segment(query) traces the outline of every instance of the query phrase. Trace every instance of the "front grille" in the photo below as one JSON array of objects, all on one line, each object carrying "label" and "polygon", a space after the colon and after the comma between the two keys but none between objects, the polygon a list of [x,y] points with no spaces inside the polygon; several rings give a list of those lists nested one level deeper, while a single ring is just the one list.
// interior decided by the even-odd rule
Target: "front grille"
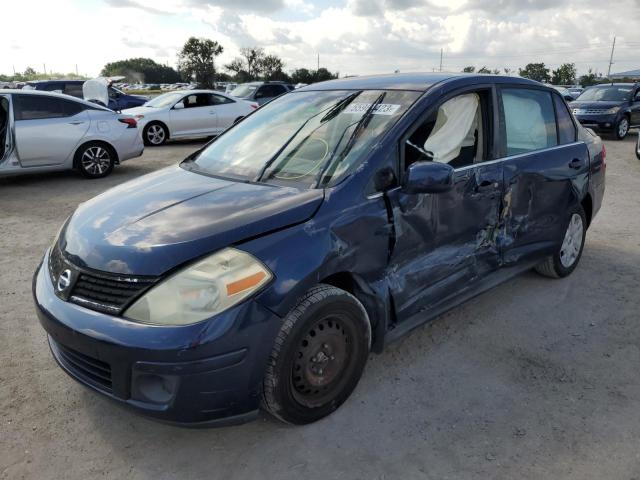
[{"label": "front grille", "polygon": [[587,109],[573,108],[573,113],[577,115],[597,115],[606,114],[608,111],[608,109]]},{"label": "front grille", "polygon": [[81,272],[78,277],[71,291],[70,300],[74,303],[96,310],[107,313],[118,314],[137,296],[155,283],[155,279],[144,279],[137,277],[129,277]]},{"label": "front grille", "polygon": [[[106,272],[99,272],[76,266],[65,258],[57,244],[51,250],[49,262],[49,271],[56,295],[65,300],[96,311],[115,315],[120,314],[141,294],[156,283],[158,277],[113,274]],[[61,282],[60,278],[64,274],[67,282]]]},{"label": "front grille", "polygon": [[51,343],[57,358],[63,365],[66,368],[82,380],[97,387],[110,392],[112,388],[111,366],[107,363],[83,354],[62,345],[51,339]]}]

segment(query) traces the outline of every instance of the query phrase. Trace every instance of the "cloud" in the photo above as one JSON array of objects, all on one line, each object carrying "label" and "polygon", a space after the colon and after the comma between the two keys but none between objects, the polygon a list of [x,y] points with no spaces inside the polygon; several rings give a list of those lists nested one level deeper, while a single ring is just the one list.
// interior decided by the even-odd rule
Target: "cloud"
[{"label": "cloud", "polygon": [[156,8],[154,6],[145,4],[145,3],[134,0],[103,0],[106,4],[112,7],[119,8],[134,8],[139,9],[151,14],[168,15],[172,13],[171,11],[167,11]]},{"label": "cloud", "polygon": [[272,13],[284,8],[285,4],[284,0],[187,0],[186,5],[198,8],[213,7],[221,7],[225,9],[250,12]]}]

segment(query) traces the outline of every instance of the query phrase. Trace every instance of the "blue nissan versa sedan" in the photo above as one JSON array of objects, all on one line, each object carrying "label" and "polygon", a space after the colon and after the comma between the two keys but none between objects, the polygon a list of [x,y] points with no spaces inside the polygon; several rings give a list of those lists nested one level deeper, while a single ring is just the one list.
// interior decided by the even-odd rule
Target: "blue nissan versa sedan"
[{"label": "blue nissan versa sedan", "polygon": [[174,423],[207,425],[245,421],[255,417],[260,406],[285,422],[304,425],[330,414],[348,398],[361,376],[370,350],[381,352],[385,345],[448,309],[531,267],[550,278],[569,276],[580,260],[587,228],[601,205],[605,186],[605,151],[599,138],[576,123],[557,91],[530,80],[497,76],[426,74],[402,74],[336,80],[304,87],[274,100],[244,119],[179,164],[121,185],[81,205],[63,226],[35,274],[33,288],[38,314],[57,362],[73,378],[116,401],[155,418]]},{"label": "blue nissan versa sedan", "polygon": [[640,127],[640,84],[622,83],[614,83],[595,86],[587,89],[570,105],[576,118],[583,126],[592,128],[600,132],[607,133],[612,132],[617,139],[621,140],[625,138],[631,128]]}]

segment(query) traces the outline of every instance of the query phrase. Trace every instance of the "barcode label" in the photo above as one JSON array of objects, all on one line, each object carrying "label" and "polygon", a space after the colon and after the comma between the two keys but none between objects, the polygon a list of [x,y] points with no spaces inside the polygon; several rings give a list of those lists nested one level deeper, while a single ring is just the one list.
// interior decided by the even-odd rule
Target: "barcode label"
[{"label": "barcode label", "polygon": [[[392,115],[397,112],[401,105],[397,104],[379,104],[374,107],[372,114],[381,115]],[[372,103],[352,103],[342,112],[349,114],[363,114],[371,107]]]}]

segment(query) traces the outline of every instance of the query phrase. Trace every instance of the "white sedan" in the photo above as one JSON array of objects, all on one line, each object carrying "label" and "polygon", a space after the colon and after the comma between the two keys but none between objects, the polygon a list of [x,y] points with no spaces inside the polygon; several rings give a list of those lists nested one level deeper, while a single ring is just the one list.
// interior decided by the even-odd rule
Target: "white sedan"
[{"label": "white sedan", "polygon": [[142,137],[146,145],[156,146],[161,145],[170,139],[214,136],[222,132],[242,118],[258,108],[258,104],[238,99],[217,91],[207,90],[191,90],[163,94],[149,101],[143,106],[122,111],[135,117],[142,131]]},{"label": "white sedan", "polygon": [[0,177],[29,173],[37,173],[75,169],[88,178],[100,178],[109,175],[115,166],[128,159],[142,155],[144,147],[139,134],[136,120],[131,116],[120,114],[99,105],[67,95],[35,90],[0,90]]}]

